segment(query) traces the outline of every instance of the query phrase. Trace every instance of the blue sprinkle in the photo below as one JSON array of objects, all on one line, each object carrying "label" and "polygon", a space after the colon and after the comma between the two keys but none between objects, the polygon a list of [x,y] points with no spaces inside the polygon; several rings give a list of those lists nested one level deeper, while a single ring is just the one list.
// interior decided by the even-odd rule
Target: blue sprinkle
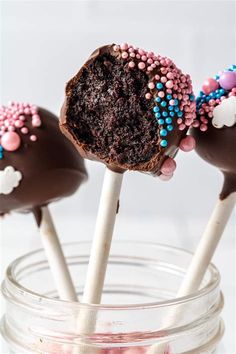
[{"label": "blue sprinkle", "polygon": [[167,124],[171,124],[172,122],[172,118],[169,117],[165,119],[165,121]]},{"label": "blue sprinkle", "polygon": [[153,110],[155,113],[159,111],[159,107],[155,106],[153,109]]},{"label": "blue sprinkle", "polygon": [[170,105],[169,107],[168,105],[168,110],[172,111],[173,109],[174,111],[174,107]]},{"label": "blue sprinkle", "polygon": [[194,95],[192,94],[190,94],[190,101],[194,101]]},{"label": "blue sprinkle", "polygon": [[155,113],[155,116],[157,119],[161,117],[161,113],[157,112],[159,113]]},{"label": "blue sprinkle", "polygon": [[181,111],[180,110],[177,114],[178,117],[182,117],[183,116],[183,112]]},{"label": "blue sprinkle", "polygon": [[161,129],[160,131],[160,135],[163,136],[167,136],[167,130],[165,129]]},{"label": "blue sprinkle", "polygon": [[222,87],[219,91],[219,93],[223,95],[225,92],[225,91]]},{"label": "blue sprinkle", "polygon": [[162,107],[166,107],[167,105],[168,104],[164,101],[162,101],[161,104]]},{"label": "blue sprinkle", "polygon": [[3,148],[0,144],[0,152],[3,152]]},{"label": "blue sprinkle", "polygon": [[169,115],[172,117],[176,116],[175,115],[175,112],[171,111],[170,113],[169,111]]},{"label": "blue sprinkle", "polygon": [[158,123],[159,125],[163,125],[164,123],[164,119],[158,119]]},{"label": "blue sprinkle", "polygon": [[160,97],[156,97],[155,100],[156,102],[160,103],[161,102],[161,98]]},{"label": "blue sprinkle", "polygon": [[163,147],[166,147],[168,144],[166,140],[161,140],[160,144],[162,148]]},{"label": "blue sprinkle", "polygon": [[202,91],[200,91],[199,95],[200,97],[205,96],[204,92]]},{"label": "blue sprinkle", "polygon": [[172,95],[170,94],[169,94],[166,96],[168,100],[171,100],[172,99]]},{"label": "blue sprinkle", "polygon": [[214,79],[215,78],[217,81],[219,79],[219,75],[215,75]]},{"label": "blue sprinkle", "polygon": [[165,111],[163,111],[162,114],[163,117],[167,117],[168,115],[169,114]]},{"label": "blue sprinkle", "polygon": [[167,125],[167,129],[168,131],[172,131],[173,129],[173,125]]},{"label": "blue sprinkle", "polygon": [[161,83],[157,83],[156,86],[157,89],[162,89],[163,88],[163,84]]},{"label": "blue sprinkle", "polygon": [[179,107],[175,107],[174,110],[175,112],[179,112]]},{"label": "blue sprinkle", "polygon": [[175,99],[174,101],[174,105],[177,106],[178,104],[178,99]]}]

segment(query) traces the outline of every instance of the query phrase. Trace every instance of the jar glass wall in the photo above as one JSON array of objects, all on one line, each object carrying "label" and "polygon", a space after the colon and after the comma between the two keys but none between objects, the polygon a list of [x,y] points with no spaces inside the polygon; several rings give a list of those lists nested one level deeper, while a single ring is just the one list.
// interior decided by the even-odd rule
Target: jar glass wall
[{"label": "jar glass wall", "polygon": [[[7,271],[6,278],[2,285],[2,291],[6,301],[6,312],[1,325],[1,331],[12,353],[76,354],[84,347],[86,354],[148,354],[152,345],[164,343],[167,352],[173,354],[210,354],[214,352],[223,334],[223,323],[220,316],[223,305],[223,298],[219,288],[220,277],[217,269],[212,264],[208,269],[199,291],[187,297],[175,299],[175,295],[182,281],[191,258],[192,254],[177,248],[156,244],[126,242],[113,243],[110,257],[101,306],[88,306],[77,303],[59,301],[45,255],[43,250],[36,251],[19,258],[10,265]],[[70,270],[80,299],[83,291],[91,244],[83,242],[65,245],[64,250]],[[80,333],[79,319],[84,311],[96,320],[96,328],[94,333]],[[174,318],[170,320],[174,313]]]}]

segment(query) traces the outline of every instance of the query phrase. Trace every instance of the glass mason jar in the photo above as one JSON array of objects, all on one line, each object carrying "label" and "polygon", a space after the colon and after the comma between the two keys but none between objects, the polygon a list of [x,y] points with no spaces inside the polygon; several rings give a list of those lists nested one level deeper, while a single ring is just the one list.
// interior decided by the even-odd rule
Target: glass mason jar
[{"label": "glass mason jar", "polygon": [[[113,243],[109,261],[102,301],[102,305],[92,306],[67,302],[59,300],[54,285],[45,255],[43,250],[30,253],[14,261],[8,268],[5,281],[2,286],[2,291],[6,301],[6,312],[1,324],[1,332],[9,346],[9,353],[21,354],[27,353],[68,354],[84,353],[89,354],[148,354],[153,344],[165,346],[165,353],[180,354],[209,354],[214,352],[224,332],[224,327],[220,315],[223,305],[223,298],[219,288],[220,276],[214,265],[210,265],[202,283],[201,289],[192,295],[181,298],[175,299],[175,295],[182,281],[191,258],[192,254],[177,248],[156,244],[135,242],[123,242]],[[64,250],[73,279],[77,287],[77,292],[81,299],[89,256],[90,243],[75,243],[65,245]],[[79,333],[78,326],[78,320],[84,310],[96,319],[96,327],[93,333]],[[173,314],[175,319],[169,320]]]}]

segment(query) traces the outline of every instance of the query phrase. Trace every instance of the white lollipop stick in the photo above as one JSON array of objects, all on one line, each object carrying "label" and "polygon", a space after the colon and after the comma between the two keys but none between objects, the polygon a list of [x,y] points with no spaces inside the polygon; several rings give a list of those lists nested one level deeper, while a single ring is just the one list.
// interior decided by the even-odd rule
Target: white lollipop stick
[{"label": "white lollipop stick", "polygon": [[[218,200],[209,221],[194,255],[182,284],[177,294],[177,298],[189,295],[198,290],[208,267],[213,257],[218,244],[221,239],[223,233],[234,207],[236,202],[236,193],[232,193],[225,200]],[[181,306],[168,315],[163,327],[165,329],[177,323],[179,318],[181,315]],[[148,351],[147,354],[162,354],[166,351],[167,343],[154,344]]]},{"label": "white lollipop stick", "polygon": [[48,261],[52,274],[60,299],[68,301],[78,301],[75,289],[73,285],[72,281],[61,246],[51,215],[49,210],[46,206],[41,208],[42,217],[40,225],[38,226],[44,248]]},{"label": "white lollipop stick", "polygon": [[96,224],[88,268],[86,281],[83,296],[83,303],[96,304],[100,304],[104,282],[110,249],[113,233],[116,217],[119,199],[123,176],[124,174],[116,173],[106,168],[100,201]]},{"label": "white lollipop stick", "polygon": [[[119,199],[123,176],[123,174],[114,172],[106,168],[101,195],[94,235],[88,268],[83,297],[83,303],[94,304],[100,304],[104,283],[111,244],[116,217]],[[93,333],[96,325],[96,312],[90,313],[92,312],[86,309],[82,309],[79,314],[77,330],[80,335]],[[80,349],[75,349],[72,353],[84,353],[90,353],[88,347],[82,344]],[[92,349],[92,353],[96,354],[96,349]]]}]

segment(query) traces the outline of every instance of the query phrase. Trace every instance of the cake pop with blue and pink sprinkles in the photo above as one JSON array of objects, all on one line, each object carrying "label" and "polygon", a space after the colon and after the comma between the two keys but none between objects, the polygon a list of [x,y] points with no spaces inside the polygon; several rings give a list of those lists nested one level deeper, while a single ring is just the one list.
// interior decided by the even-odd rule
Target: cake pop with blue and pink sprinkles
[{"label": "cake pop with blue and pink sprinkles", "polygon": [[196,106],[190,76],[185,74],[168,58],[125,43],[120,45],[112,44],[101,47],[94,51],[88,60],[79,71],[68,83],[66,87],[66,99],[61,112],[60,126],[62,130],[76,146],[83,157],[105,163],[108,168],[121,173],[127,170],[132,170],[148,172],[154,175],[161,175],[164,180],[171,177],[176,166],[174,158],[178,149],[189,151],[194,148],[194,140],[191,136],[186,137],[187,130],[194,123]]},{"label": "cake pop with blue and pink sprinkles", "polygon": [[236,107],[236,65],[232,65],[224,71],[221,71],[215,76],[204,81],[201,92],[197,98],[197,119],[193,122],[193,126],[197,129],[192,129],[191,133],[196,140],[196,151],[203,159],[221,170],[224,176],[224,185],[221,193],[220,198],[224,199],[232,193],[236,191]]}]

